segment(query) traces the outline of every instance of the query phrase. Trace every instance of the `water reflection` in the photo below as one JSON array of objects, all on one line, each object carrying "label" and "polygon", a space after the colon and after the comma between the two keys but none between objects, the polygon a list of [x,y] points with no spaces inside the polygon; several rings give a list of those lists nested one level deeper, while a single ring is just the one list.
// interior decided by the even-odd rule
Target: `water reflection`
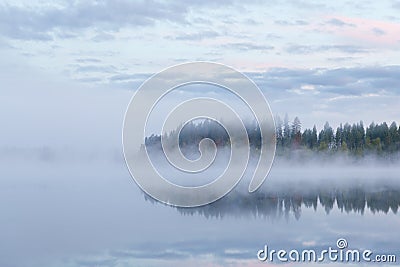
[{"label": "water reflection", "polygon": [[[272,219],[279,219],[283,218],[287,220],[292,216],[298,221],[301,217],[302,209],[312,209],[317,210],[320,206],[328,215],[335,206],[343,213],[355,213],[364,214],[365,210],[367,209],[374,213],[382,212],[386,214],[390,212],[397,214],[400,204],[400,186],[393,183],[374,185],[365,183],[356,185],[337,185],[315,184],[316,183],[293,186],[273,186],[251,194],[232,192],[225,197],[213,203],[202,207],[192,208],[175,208],[183,215],[201,215],[207,218],[224,218],[225,216],[242,217],[252,217]],[[145,199],[152,202],[157,202],[146,194]]]}]

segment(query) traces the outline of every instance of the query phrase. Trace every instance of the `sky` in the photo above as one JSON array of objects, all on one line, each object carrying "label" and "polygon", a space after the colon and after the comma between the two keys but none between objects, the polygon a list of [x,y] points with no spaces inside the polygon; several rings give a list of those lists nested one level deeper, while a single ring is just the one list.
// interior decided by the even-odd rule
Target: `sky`
[{"label": "sky", "polygon": [[[270,103],[273,113],[283,117],[286,112],[291,120],[298,115],[306,128],[316,125],[320,129],[327,120],[335,127],[342,122],[354,123],[362,120],[366,123],[398,120],[400,111],[397,107],[400,102],[400,68],[399,64],[400,52],[400,1],[364,1],[357,3],[346,1],[325,2],[317,1],[269,1],[267,5],[261,1],[188,1],[117,1],[7,1],[0,3],[0,69],[2,77],[2,91],[21,92],[9,81],[22,80],[29,84],[39,83],[51,78],[61,83],[72,82],[83,91],[87,88],[108,88],[111,95],[118,90],[127,90],[133,93],[146,78],[172,65],[193,61],[210,61],[226,64],[248,75],[263,91]],[[41,101],[52,101],[50,97]]]},{"label": "sky", "polygon": [[[372,122],[400,121],[400,1],[268,1],[213,1],[207,0],[179,1],[4,1],[0,0],[0,260],[1,266],[128,266],[124,262],[116,264],[111,261],[133,248],[158,249],[167,259],[171,252],[165,247],[172,243],[188,246],[197,240],[207,249],[212,242],[240,247],[242,231],[249,223],[231,218],[228,225],[217,219],[211,220],[194,216],[181,216],[172,209],[145,201],[130,176],[122,157],[122,123],[127,106],[136,89],[150,76],[172,65],[194,61],[209,61],[225,64],[245,74],[258,85],[268,100],[273,114],[283,117],[287,112],[291,120],[298,115],[304,127],[311,128],[315,123],[320,130],[328,120],[334,128],[343,122],[356,123],[363,119],[365,126]],[[390,214],[392,220],[370,214],[367,220],[359,215],[339,214],[337,220],[330,225],[331,218],[315,216],[311,210],[302,223],[288,227],[287,240],[296,244],[313,238],[314,225],[322,236],[327,237],[325,226],[330,226],[329,238],[334,241],[344,230],[353,234],[360,247],[366,242],[384,244],[386,237],[393,241],[387,246],[393,249],[397,244],[390,229],[398,226],[398,215]],[[261,247],[267,238],[282,240],[280,224],[271,224],[274,231],[254,232],[248,237],[251,249]],[[266,228],[264,220],[252,220],[253,229]],[[161,222],[170,217],[176,224],[164,224],[158,229],[153,222]],[[187,235],[193,234],[189,244],[181,242]],[[209,249],[202,254],[208,264]],[[176,235],[175,227],[182,229],[182,235]],[[211,266],[223,266],[228,264],[215,262]],[[193,232],[193,224],[198,226],[199,232]],[[116,257],[101,257],[117,252]],[[381,237],[374,233],[388,231]],[[222,232],[221,241],[214,240]],[[359,235],[360,224],[365,230]],[[230,233],[237,233],[236,240]],[[364,239],[359,236],[367,233]]]}]

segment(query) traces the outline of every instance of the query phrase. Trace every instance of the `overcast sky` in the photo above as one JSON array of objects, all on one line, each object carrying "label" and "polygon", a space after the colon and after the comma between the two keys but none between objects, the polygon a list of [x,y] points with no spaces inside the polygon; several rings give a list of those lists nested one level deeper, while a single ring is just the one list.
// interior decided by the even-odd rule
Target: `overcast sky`
[{"label": "overcast sky", "polygon": [[[126,266],[97,258],[92,262],[85,255],[96,255],[122,248],[119,259],[128,246],[143,247],[143,242],[156,242],[144,247],[150,250],[183,238],[195,228],[203,229],[192,236],[194,240],[203,240],[204,247],[214,249],[207,238],[222,234],[227,237],[220,244],[230,243],[232,231],[238,234],[238,240],[243,243],[244,224],[228,223],[229,228],[221,222],[186,216],[184,220],[175,210],[146,203],[123,163],[121,137],[124,113],[133,93],[149,76],[175,64],[199,60],[226,64],[248,75],[262,90],[269,101],[273,114],[299,116],[304,128],[316,125],[320,129],[327,120],[335,127],[341,122],[400,122],[400,1],[309,1],[217,1],[213,0],[177,1],[36,1],[0,1],[0,266]],[[303,240],[294,238],[294,233],[314,235],[317,228],[326,238],[325,224],[332,219],[310,214],[299,228],[288,226],[286,238],[282,238],[281,224],[277,224],[260,236],[258,229],[266,228],[265,221],[253,221],[250,227],[260,242],[251,246],[262,244],[270,231],[279,240]],[[386,223],[390,226],[363,232],[375,234],[366,238],[378,247],[376,232],[385,230],[390,238],[394,238],[389,230],[398,225],[398,215],[390,218],[374,217],[375,223],[364,219],[365,228]],[[349,223],[354,234],[361,228],[353,217],[340,217],[337,224],[328,231],[336,238]],[[164,223],[161,229],[153,223],[164,222],[166,218],[176,218],[177,225]],[[85,259],[79,262],[75,256],[83,255]],[[181,236],[176,234],[176,229],[182,230]],[[44,264],[55,261],[63,264]],[[370,243],[360,242],[360,247]],[[396,245],[383,243],[392,248]]]},{"label": "overcast sky", "polygon": [[[37,91],[43,90],[25,76],[32,76],[40,84],[50,77],[62,84],[69,81],[82,88],[108,88],[110,94],[120,89],[134,91],[149,76],[171,65],[196,60],[214,61],[226,64],[246,73],[261,87],[270,102],[273,112],[282,116],[287,112],[291,119],[298,115],[306,128],[316,124],[320,128],[326,120],[336,127],[341,121],[353,123],[363,119],[364,123],[399,120],[400,86],[400,1],[364,1],[358,4],[347,1],[322,2],[318,1],[288,1],[284,4],[271,0],[268,5],[260,1],[250,1],[245,4],[240,1],[155,1],[113,1],[19,1],[3,1],[0,5],[0,70],[3,78],[1,91],[10,90],[18,93],[22,91],[11,81],[15,79],[25,81],[33,87],[28,90]],[[49,94],[40,101],[55,101]],[[120,102],[114,105],[126,105]]]}]

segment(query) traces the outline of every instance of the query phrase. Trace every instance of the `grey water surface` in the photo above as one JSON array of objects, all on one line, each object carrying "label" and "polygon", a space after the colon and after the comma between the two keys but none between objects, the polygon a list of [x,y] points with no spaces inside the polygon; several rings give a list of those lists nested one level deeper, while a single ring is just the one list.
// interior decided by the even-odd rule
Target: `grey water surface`
[{"label": "grey water surface", "polygon": [[[345,238],[350,248],[369,249],[376,253],[397,255],[399,261],[399,234],[400,218],[398,210],[400,203],[399,167],[395,164],[384,166],[363,165],[315,164],[310,165],[276,162],[268,178],[260,190],[252,194],[247,193],[240,184],[235,190],[222,199],[210,205],[197,208],[176,208],[159,203],[141,192],[129,174],[119,151],[98,151],[83,158],[84,152],[66,160],[49,150],[30,151],[22,163],[9,156],[2,160],[0,196],[0,266],[173,266],[267,266],[278,262],[260,262],[257,258],[257,252],[265,246],[275,249],[323,249],[336,246],[336,239]],[[298,267],[299,263],[281,263]],[[352,263],[367,266],[373,263]],[[341,264],[327,262],[335,266]]]}]

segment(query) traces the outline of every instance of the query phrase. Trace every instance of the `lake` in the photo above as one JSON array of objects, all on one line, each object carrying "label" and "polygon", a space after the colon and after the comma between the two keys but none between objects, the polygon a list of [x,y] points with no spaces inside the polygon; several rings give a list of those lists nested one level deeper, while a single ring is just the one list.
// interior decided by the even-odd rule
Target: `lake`
[{"label": "lake", "polygon": [[[399,235],[400,217],[398,211],[400,200],[399,165],[383,166],[335,166],[328,163],[310,166],[276,163],[264,184],[256,193],[249,194],[242,190],[240,185],[224,198],[212,204],[197,208],[179,208],[167,206],[155,201],[140,191],[130,176],[123,162],[118,158],[113,161],[95,158],[89,161],[39,160],[26,160],[22,169],[19,162],[10,160],[0,170],[2,179],[0,190],[0,239],[0,261],[2,266],[226,266],[268,266],[275,264],[297,266],[302,264],[289,262],[283,263],[257,260],[257,253],[266,246],[270,249],[298,250],[313,249],[318,252],[331,247],[335,248],[338,238],[346,239],[349,249],[370,250],[375,254],[396,255],[399,262]],[[328,266],[349,265],[344,263],[325,261]],[[380,266],[393,265],[393,263],[375,263]],[[358,266],[374,264],[370,263],[353,263]],[[303,263],[305,267],[311,263]]]}]

